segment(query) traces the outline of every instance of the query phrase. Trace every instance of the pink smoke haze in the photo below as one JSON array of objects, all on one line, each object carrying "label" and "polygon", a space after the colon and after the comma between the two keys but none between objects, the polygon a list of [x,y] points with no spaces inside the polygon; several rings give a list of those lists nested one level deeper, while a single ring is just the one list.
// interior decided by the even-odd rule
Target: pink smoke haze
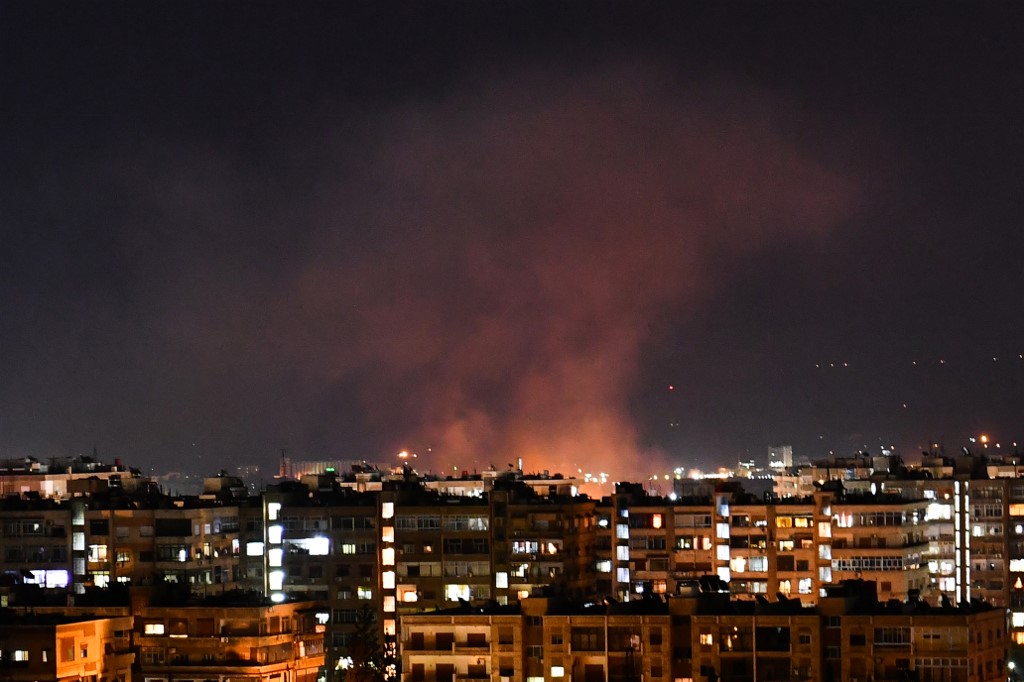
[{"label": "pink smoke haze", "polygon": [[[642,452],[626,400],[636,381],[641,350],[652,322],[667,314],[685,314],[719,284],[718,266],[752,254],[767,242],[807,240],[832,229],[856,196],[856,183],[833,172],[772,127],[785,108],[762,93],[723,94],[694,90],[684,102],[659,96],[658,85],[624,71],[612,83],[580,83],[542,98],[520,99],[512,85],[465,99],[386,114],[378,123],[378,144],[352,181],[329,188],[313,213],[320,224],[309,262],[295,278],[280,321],[288,330],[284,358],[330,383],[358,370],[364,378],[359,397],[378,430],[400,425],[390,434],[394,451],[408,447],[439,469],[492,463],[501,468],[521,455],[530,470],[584,471],[628,478],[663,465],[663,453]],[[353,221],[365,223],[367,243],[347,245],[332,238],[335,228],[350,230]]]}]

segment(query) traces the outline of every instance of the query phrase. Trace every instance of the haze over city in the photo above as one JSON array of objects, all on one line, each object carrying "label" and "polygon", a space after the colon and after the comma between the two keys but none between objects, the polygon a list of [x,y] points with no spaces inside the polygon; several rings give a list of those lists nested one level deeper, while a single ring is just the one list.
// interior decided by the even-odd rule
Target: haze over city
[{"label": "haze over city", "polygon": [[407,449],[425,469],[502,467],[521,456],[533,470],[606,470],[615,478],[668,468],[732,464],[784,441],[805,457],[891,447],[912,456],[933,442],[955,447],[982,433],[1008,449],[1020,440],[1024,359],[1020,225],[1024,99],[1019,11],[1011,5],[709,5],[449,3],[279,6],[217,3],[55,5],[22,3],[0,7],[0,371],[0,458],[98,452],[146,467],[213,471],[246,462],[272,466],[282,448],[296,458],[388,460]]}]

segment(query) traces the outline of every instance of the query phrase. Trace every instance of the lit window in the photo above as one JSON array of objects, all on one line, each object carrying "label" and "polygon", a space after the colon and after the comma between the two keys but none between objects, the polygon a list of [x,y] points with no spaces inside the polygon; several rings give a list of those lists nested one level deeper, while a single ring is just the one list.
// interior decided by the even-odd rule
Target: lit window
[{"label": "lit window", "polygon": [[381,538],[383,542],[393,543],[395,539],[395,531],[394,526],[383,526],[382,529],[382,534]]},{"label": "lit window", "polygon": [[462,600],[466,601],[470,601],[471,594],[469,585],[463,584],[449,584],[445,586],[445,593],[447,601],[458,601]]},{"label": "lit window", "polygon": [[357,598],[363,600],[370,600],[373,598],[372,589],[368,587],[357,587]]},{"label": "lit window", "polygon": [[279,525],[273,525],[268,527],[268,540],[270,544],[281,544],[283,536],[283,526]]},{"label": "lit window", "polygon": [[560,678],[564,677],[564,666],[552,666],[551,671],[551,678]]},{"label": "lit window", "polygon": [[267,512],[269,520],[277,520],[280,511],[282,506],[281,503],[275,502],[270,502],[267,506]]},{"label": "lit window", "polygon": [[[496,572],[495,577],[495,587],[499,589],[503,589],[508,588],[508,572]],[[609,572],[610,570],[610,561],[609,563]]]},{"label": "lit window", "polygon": [[246,556],[253,557],[258,556],[262,556],[264,552],[264,542],[246,542]]},{"label": "lit window", "polygon": [[395,566],[395,552],[394,548],[389,547],[382,549],[382,564],[385,566]]},{"label": "lit window", "polygon": [[394,571],[384,571],[382,574],[382,585],[383,589],[394,589],[396,582],[396,575]]},{"label": "lit window", "polygon": [[284,572],[280,570],[270,571],[268,576],[269,588],[271,590],[280,590],[283,588]]},{"label": "lit window", "polygon": [[386,613],[391,613],[395,612],[396,608],[396,600],[394,596],[385,596],[383,600],[383,611]]},{"label": "lit window", "polygon": [[394,502],[383,502],[382,505],[381,518],[386,519],[393,518],[394,514]]},{"label": "lit window", "polygon": [[268,551],[268,564],[272,567],[279,567],[282,565],[283,551],[281,548],[275,548]]},{"label": "lit window", "polygon": [[149,635],[163,635],[165,632],[165,627],[164,623],[146,623],[144,627],[144,634]]}]

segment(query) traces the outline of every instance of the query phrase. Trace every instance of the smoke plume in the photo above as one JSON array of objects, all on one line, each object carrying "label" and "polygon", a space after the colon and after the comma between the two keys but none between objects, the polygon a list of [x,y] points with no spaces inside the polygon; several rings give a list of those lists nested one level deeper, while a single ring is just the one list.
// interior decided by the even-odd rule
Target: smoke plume
[{"label": "smoke plume", "polygon": [[523,456],[528,469],[601,472],[620,478],[651,471],[662,453],[643,452],[627,400],[636,387],[642,347],[652,325],[668,314],[684,314],[720,283],[718,269],[772,241],[808,239],[834,226],[854,196],[853,185],[779,130],[787,109],[764,93],[715,91],[692,86],[665,93],[666,84],[628,69],[574,83],[554,83],[522,97],[513,82],[469,96],[387,113],[370,127],[375,143],[353,174],[323,188],[309,216],[314,225],[305,257],[273,314],[285,365],[302,367],[315,382],[344,382],[357,393],[365,423],[393,449],[413,449],[439,469],[505,463]]}]

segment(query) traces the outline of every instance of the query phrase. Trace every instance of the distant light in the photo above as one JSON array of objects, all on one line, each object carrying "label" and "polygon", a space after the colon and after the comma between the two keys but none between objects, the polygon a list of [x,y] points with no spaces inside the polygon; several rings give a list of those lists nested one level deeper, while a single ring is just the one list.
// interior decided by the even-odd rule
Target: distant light
[{"label": "distant light", "polygon": [[675,386],[671,384],[667,386],[669,391],[673,391],[675,390]]},{"label": "distant light", "polygon": [[981,443],[988,443],[989,439],[987,435],[983,434],[982,434],[979,439]]}]

